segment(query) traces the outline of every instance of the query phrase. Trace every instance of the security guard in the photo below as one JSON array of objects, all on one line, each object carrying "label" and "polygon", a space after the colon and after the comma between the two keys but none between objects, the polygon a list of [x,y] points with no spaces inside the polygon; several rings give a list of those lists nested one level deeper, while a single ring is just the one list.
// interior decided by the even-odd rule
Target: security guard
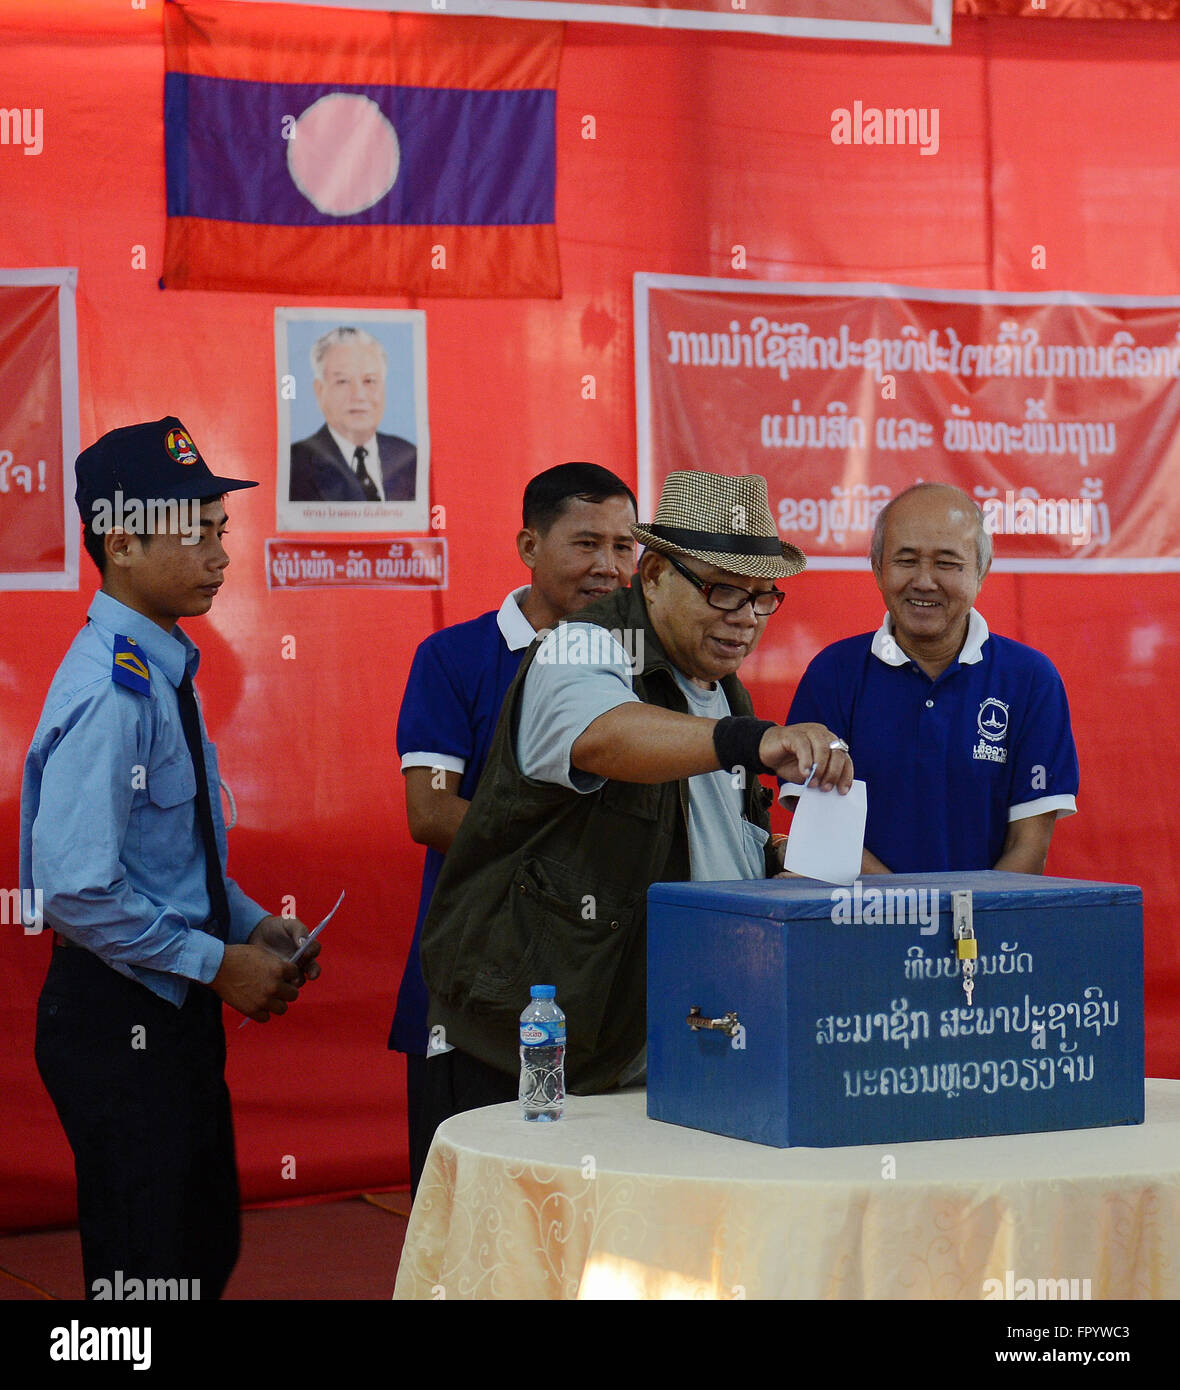
[{"label": "security guard", "polygon": [[319,975],[314,942],[298,965],[289,959],[308,934],[300,921],[271,916],[225,875],[226,839],[216,752],[205,732],[192,683],[200,653],[175,621],[209,612],[225,576],[225,493],[257,484],[214,476],[181,421],[173,417],[110,431],[78,457],[76,499],[85,529],[85,547],[102,574],[102,586],[51,685],[25,764],[21,809],[21,886],[36,893],[55,942],[37,1016],[36,1060],[74,1152],[86,1295],[133,1280],[185,1279],[190,1296],[220,1297],[239,1249],[239,1198],[221,1012],[222,1001],[258,1022],[285,1011],[305,979]]}]

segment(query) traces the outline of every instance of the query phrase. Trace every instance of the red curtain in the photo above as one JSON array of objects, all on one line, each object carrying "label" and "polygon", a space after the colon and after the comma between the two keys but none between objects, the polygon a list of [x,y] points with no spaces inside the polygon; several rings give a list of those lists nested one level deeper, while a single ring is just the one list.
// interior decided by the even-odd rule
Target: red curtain
[{"label": "red curtain", "polygon": [[[824,43],[569,24],[558,92],[558,206],[564,297],[556,301],[429,301],[427,308],[434,502],[444,507],[452,580],[446,594],[266,591],[262,542],[273,533],[276,432],[273,312],[284,296],[159,291],[164,224],[161,6],[145,12],[68,0],[47,8],[0,0],[0,86],[6,107],[44,108],[44,152],[34,157],[0,144],[0,264],[77,267],[82,441],[131,421],[178,413],[215,467],[263,482],[231,502],[229,581],[212,616],[188,624],[204,653],[201,680],[207,716],[240,817],[230,836],[230,870],[253,896],[276,907],[290,893],[303,920],[315,922],[346,885],[349,897],[324,937],[324,977],[286,1018],[229,1035],[245,1198],[275,1200],[405,1181],[402,1062],[384,1044],[414,915],[423,852],[409,840],[393,736],[413,648],[432,628],[484,612],[525,577],[512,547],[524,482],[542,468],[567,459],[592,459],[635,479],[632,272],[732,275],[733,246],[745,245],[749,278],[862,280],[1012,291],[1179,294],[1180,29],[1131,23],[957,19],[950,49]],[[1180,722],[1180,584],[1174,576],[991,576],[980,603],[992,628],[1047,651],[1065,678],[1083,767],[1079,814],[1059,827],[1048,867],[1054,874],[1142,883],[1146,904],[1148,1071],[1179,1075],[1180,931],[1171,908],[1180,887]],[[70,1218],[73,1178],[69,1152],[31,1061],[34,1006],[49,947],[10,928],[0,986],[0,1225],[21,1228]],[[0,593],[0,887],[15,886],[20,766],[52,673],[84,616],[94,579],[85,559],[79,594]],[[877,625],[882,608],[868,575],[811,573],[790,582],[788,602],[747,674],[759,709],[781,719],[805,664],[822,644]],[[940,107],[941,151],[833,146],[830,112],[851,103]]]}]

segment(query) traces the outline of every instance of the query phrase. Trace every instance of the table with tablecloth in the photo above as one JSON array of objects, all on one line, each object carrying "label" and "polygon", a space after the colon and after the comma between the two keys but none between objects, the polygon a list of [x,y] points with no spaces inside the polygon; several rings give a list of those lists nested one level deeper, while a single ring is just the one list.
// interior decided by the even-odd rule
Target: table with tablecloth
[{"label": "table with tablecloth", "polygon": [[972,1299],[1021,1296],[1153,1299],[1180,1297],[1180,1080],[1147,1080],[1145,1125],[857,1147],[777,1149],[647,1119],[644,1090],[568,1099],[566,1116],[558,1123],[525,1123],[516,1105],[499,1105],[455,1116],[439,1128],[413,1208],[394,1298],[475,1299],[674,1298]]}]

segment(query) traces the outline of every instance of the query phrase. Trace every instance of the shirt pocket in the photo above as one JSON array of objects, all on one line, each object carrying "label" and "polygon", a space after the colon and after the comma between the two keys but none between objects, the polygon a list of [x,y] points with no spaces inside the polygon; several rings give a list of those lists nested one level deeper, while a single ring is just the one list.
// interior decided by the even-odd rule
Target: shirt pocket
[{"label": "shirt pocket", "polygon": [[181,868],[194,855],[196,820],[195,812],[196,776],[191,759],[187,753],[148,770],[146,798],[140,811],[140,845],[144,861]]},{"label": "shirt pocket", "polygon": [[765,847],[770,838],[769,832],[757,825],[743,819],[741,823],[742,831],[741,849],[749,871],[746,876],[756,878],[766,877]]}]

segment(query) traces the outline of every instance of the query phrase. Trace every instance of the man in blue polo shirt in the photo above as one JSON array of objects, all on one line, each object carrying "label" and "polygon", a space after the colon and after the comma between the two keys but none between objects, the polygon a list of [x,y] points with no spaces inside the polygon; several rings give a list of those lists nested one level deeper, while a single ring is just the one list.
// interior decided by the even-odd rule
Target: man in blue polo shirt
[{"label": "man in blue polo shirt", "polygon": [[995,869],[1031,873],[1043,872],[1056,819],[1075,812],[1079,773],[1065,690],[1052,662],[1032,648],[992,633],[973,606],[991,562],[991,541],[978,506],[960,489],[924,482],[899,494],[879,515],[872,542],[872,570],[889,612],[879,630],[833,643],[814,658],[797,689],[786,722],[821,721],[848,742],[857,773],[867,784],[868,805],[862,873]]},{"label": "man in blue polo shirt", "polygon": [[531,573],[531,583],[508,594],[498,611],[440,630],[421,643],[414,658],[398,722],[397,743],[406,782],[407,814],[412,839],[427,846],[415,931],[400,986],[388,1047],[406,1053],[411,1194],[416,1190],[432,1136],[419,1123],[422,1072],[428,1051],[427,996],[419,958],[420,931],[445,855],[464,816],[484,766],[503,701],[525,651],[540,630],[553,628],[560,619],[629,583],[634,570],[636,545],[630,529],[637,516],[634,494],[615,474],[592,463],[574,462],[550,468],[528,482],[523,499],[523,525],[516,542],[519,556]]}]

